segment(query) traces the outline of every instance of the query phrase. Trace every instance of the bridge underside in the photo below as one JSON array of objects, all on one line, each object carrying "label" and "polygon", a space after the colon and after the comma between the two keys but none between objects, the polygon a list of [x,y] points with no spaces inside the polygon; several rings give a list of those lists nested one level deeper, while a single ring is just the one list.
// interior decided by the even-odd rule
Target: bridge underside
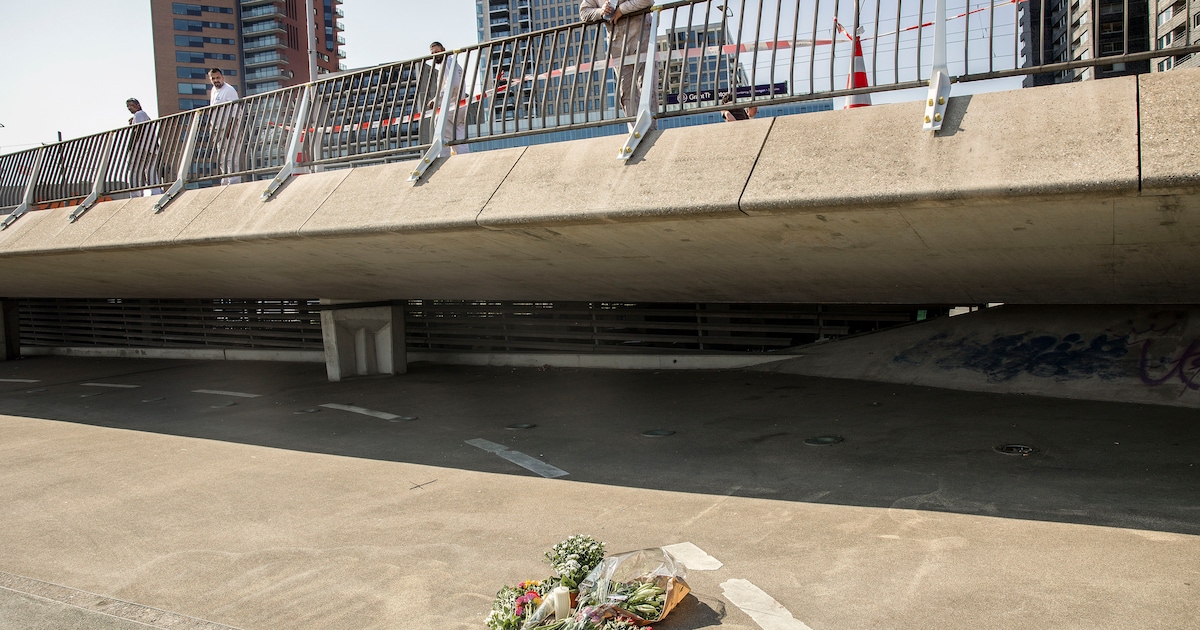
[{"label": "bridge underside", "polygon": [[11,297],[261,297],[300,296],[360,300],[394,299],[613,300],[672,302],[872,303],[1200,303],[1200,133],[1195,127],[1200,71],[1170,73],[954,98],[940,136],[920,132],[921,102],[671,130],[655,135],[628,165],[614,159],[622,139],[610,137],[456,156],[436,165],[417,187],[405,183],[411,164],[387,164],[296,176],[272,201],[259,201],[265,182],[189,191],[155,216],[150,197],[101,202],[74,224],[67,221],[69,209],[33,211],[0,234],[0,295]]}]

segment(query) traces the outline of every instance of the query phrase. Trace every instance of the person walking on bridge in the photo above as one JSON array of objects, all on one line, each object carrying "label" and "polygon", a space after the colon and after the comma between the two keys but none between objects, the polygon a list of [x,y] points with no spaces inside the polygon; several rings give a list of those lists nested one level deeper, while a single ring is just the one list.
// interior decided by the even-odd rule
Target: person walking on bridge
[{"label": "person walking on bridge", "polygon": [[[211,110],[209,114],[210,141],[213,147],[212,154],[222,175],[240,171],[240,144],[237,137],[240,133],[238,122],[238,105],[228,105],[227,107]],[[224,81],[222,70],[214,67],[208,71],[209,81],[213,87],[210,104],[214,106],[239,100],[239,95],[235,88]],[[242,182],[239,176],[221,178],[221,186]]]},{"label": "person walking on bridge", "polygon": [[[646,9],[653,5],[654,0],[582,0],[579,7],[579,14],[582,21],[588,23],[604,22],[608,33],[608,66],[613,69],[618,78],[618,93],[623,115],[629,117],[637,117],[643,74],[646,70],[645,57],[652,46],[651,15],[647,13],[630,17],[628,14]],[[655,114],[658,109],[658,88],[654,85],[650,100],[650,111]],[[656,130],[656,121],[652,121],[648,130]]]},{"label": "person walking on bridge", "polygon": [[[130,158],[129,169],[132,186],[139,187],[161,183],[158,171],[158,162],[159,144],[155,125],[142,124],[151,122],[151,118],[136,98],[129,98],[126,102],[127,109],[132,115],[128,122],[131,127],[128,147]],[[155,187],[141,191],[144,196],[162,195],[162,188]]]}]

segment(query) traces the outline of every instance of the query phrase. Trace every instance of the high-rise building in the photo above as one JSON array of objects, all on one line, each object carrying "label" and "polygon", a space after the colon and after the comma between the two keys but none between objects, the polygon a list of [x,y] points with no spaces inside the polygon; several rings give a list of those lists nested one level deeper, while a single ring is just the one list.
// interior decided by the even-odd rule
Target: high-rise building
[{"label": "high-rise building", "polygon": [[[1152,0],[1154,20],[1151,30],[1151,37],[1154,42],[1154,50],[1168,51],[1172,48],[1200,44],[1200,0]],[[1154,60],[1153,71],[1161,72],[1178,67],[1200,67],[1200,56],[1193,54],[1174,55]]]},{"label": "high-rise building", "polygon": [[[310,81],[305,0],[201,0],[204,4],[166,0],[151,0],[151,10],[159,116],[209,105],[206,75],[208,68],[218,67],[242,97]],[[316,18],[318,74],[345,69],[339,59],[344,58],[340,0],[312,0]]]},{"label": "high-rise building", "polygon": [[[1150,50],[1149,0],[1047,0],[1043,2],[1020,2],[1021,39],[1023,56],[1027,67],[1116,56]],[[1029,75],[1024,82],[1027,87],[1143,73],[1149,71],[1149,61],[1118,63]]]},{"label": "high-rise building", "polygon": [[579,22],[578,10],[579,0],[476,0],[478,41],[484,42],[542,29],[562,26]]}]

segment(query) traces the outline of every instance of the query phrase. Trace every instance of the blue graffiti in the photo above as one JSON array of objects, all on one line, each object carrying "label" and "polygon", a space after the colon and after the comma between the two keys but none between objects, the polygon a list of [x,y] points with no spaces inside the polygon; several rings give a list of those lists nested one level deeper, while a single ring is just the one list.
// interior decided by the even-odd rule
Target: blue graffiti
[{"label": "blue graffiti", "polygon": [[1121,361],[1129,352],[1129,336],[1113,336],[1101,334],[1089,340],[1077,333],[1062,335],[1025,333],[1016,335],[997,336],[988,343],[970,339],[952,340],[945,334],[936,335],[927,341],[898,355],[893,361],[906,364],[922,364],[927,359],[937,357],[934,364],[943,369],[969,369],[985,373],[989,382],[1006,382],[1022,374],[1061,379],[1083,379],[1097,377],[1108,380],[1132,375],[1129,364]]}]

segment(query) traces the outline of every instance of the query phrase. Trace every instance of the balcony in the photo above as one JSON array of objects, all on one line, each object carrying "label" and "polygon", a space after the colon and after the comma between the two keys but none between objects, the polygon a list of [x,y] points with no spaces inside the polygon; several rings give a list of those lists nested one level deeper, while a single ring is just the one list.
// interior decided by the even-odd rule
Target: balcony
[{"label": "balcony", "polygon": [[340,35],[336,36],[336,40],[338,44],[343,46],[347,44],[345,37]]},{"label": "balcony", "polygon": [[334,26],[335,30],[341,31],[345,31],[344,24],[340,21],[334,21]]},{"label": "balcony", "polygon": [[260,67],[268,65],[285,64],[289,62],[287,57],[277,52],[264,53],[253,55],[249,55],[244,58],[244,64],[246,68]]},{"label": "balcony", "polygon": [[284,13],[278,6],[271,5],[259,7],[249,10],[243,10],[241,14],[241,18],[244,22],[261,20],[278,15],[283,17]]},{"label": "balcony", "polygon": [[282,84],[278,81],[272,81],[270,82],[248,87],[246,91],[246,96],[267,92],[281,88]]},{"label": "balcony", "polygon": [[256,23],[249,27],[243,29],[243,35],[277,32],[285,32],[285,27],[281,22],[273,20],[272,21]]},{"label": "balcony", "polygon": [[248,40],[244,40],[243,51],[247,53],[255,51],[277,48],[285,48],[287,45],[286,39],[274,36],[265,37]]},{"label": "balcony", "polygon": [[340,7],[335,7],[334,12],[337,17],[344,18],[345,16],[344,10]]},{"label": "balcony", "polygon": [[259,6],[278,3],[282,2],[282,0],[241,0],[240,5],[244,8],[254,7]]},{"label": "balcony", "polygon": [[272,79],[280,79],[278,78],[289,79],[294,75],[291,71],[284,70],[278,67],[267,67],[253,73],[249,73],[244,76],[244,82],[251,83]]}]

